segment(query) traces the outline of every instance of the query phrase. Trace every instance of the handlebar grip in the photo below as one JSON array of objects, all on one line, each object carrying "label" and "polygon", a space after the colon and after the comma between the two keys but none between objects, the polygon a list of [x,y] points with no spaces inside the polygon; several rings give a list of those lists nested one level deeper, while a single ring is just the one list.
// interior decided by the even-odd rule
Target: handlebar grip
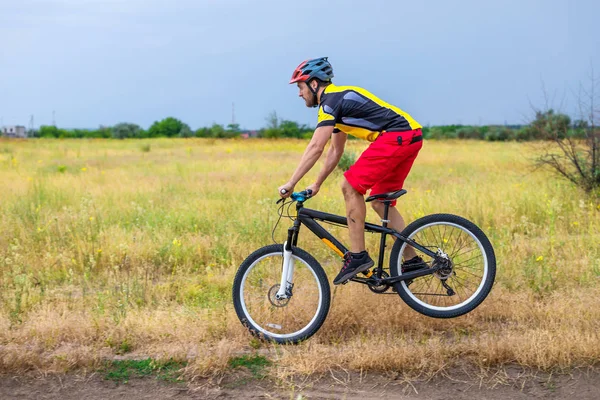
[{"label": "handlebar grip", "polygon": [[285,189],[281,189],[280,192],[282,194],[286,194],[289,192]]}]

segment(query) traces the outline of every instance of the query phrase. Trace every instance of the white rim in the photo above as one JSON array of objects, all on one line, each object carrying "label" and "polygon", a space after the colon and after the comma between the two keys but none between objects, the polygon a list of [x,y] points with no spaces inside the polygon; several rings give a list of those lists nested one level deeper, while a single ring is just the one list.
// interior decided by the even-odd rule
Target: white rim
[{"label": "white rim", "polygon": [[[415,302],[424,307],[432,310],[441,311],[451,311],[459,308],[471,302],[481,291],[487,279],[488,269],[488,265],[487,254],[484,249],[482,244],[472,232],[461,226],[450,222],[435,222],[423,226],[412,233],[409,237],[410,238],[414,237],[419,232],[427,227],[439,225],[447,225],[455,227],[466,233],[474,239],[483,255],[484,261],[484,270],[481,282],[476,291],[466,300],[456,305],[445,307],[434,306],[424,302],[415,296],[406,285],[405,281],[401,281],[405,291]],[[398,261],[398,273],[402,276],[401,265],[402,255],[407,245],[405,242],[400,250]]]},{"label": "white rim", "polygon": [[244,295],[244,289],[246,280],[249,273],[255,266],[259,262],[265,258],[272,256],[279,256],[283,258],[283,252],[274,252],[265,255],[253,262],[243,275],[240,287],[240,302],[245,316],[254,327],[264,334],[274,338],[286,339],[303,333],[310,328],[318,316],[322,307],[322,302],[323,296],[320,282],[314,270],[310,267],[308,263],[295,255],[291,255],[296,261],[300,261],[310,270],[316,281],[319,293],[319,297],[318,306],[314,316],[306,326],[300,330],[289,334],[279,334],[268,331],[255,322],[250,315],[246,307]]}]

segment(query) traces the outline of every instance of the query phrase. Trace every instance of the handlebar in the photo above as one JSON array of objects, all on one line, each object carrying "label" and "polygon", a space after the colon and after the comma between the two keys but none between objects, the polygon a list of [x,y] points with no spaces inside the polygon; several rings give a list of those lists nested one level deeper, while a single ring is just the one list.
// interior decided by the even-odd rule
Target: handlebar
[{"label": "handlebar", "polygon": [[[312,195],[312,190],[308,189],[300,192],[293,192],[290,197],[293,201],[303,202],[310,198]],[[284,194],[288,193],[288,191],[284,189],[281,189],[279,193]],[[277,204],[285,200],[282,198],[277,201]]]}]

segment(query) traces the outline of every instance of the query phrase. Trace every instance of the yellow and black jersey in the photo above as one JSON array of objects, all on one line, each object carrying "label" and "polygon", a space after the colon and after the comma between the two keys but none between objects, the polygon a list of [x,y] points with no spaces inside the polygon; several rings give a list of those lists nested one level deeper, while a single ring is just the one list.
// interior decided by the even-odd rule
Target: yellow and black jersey
[{"label": "yellow and black jersey", "polygon": [[398,132],[414,130],[422,127],[410,115],[398,108],[385,102],[364,89],[354,86],[337,86],[330,84],[324,89],[319,106],[317,127],[326,126],[335,126],[334,132],[340,131],[373,142],[382,131],[393,131]]}]

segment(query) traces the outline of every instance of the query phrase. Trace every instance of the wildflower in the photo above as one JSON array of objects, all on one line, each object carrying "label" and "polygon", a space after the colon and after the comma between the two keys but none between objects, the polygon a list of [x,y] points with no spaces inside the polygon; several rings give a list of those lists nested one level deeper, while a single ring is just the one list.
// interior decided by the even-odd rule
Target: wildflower
[{"label": "wildflower", "polygon": [[174,246],[179,247],[181,246],[181,241],[180,241],[176,238],[175,238],[172,243]]},{"label": "wildflower", "polygon": [[538,256],[536,259],[537,262],[539,262],[543,261],[543,256]]},{"label": "wildflower", "polygon": [[86,167],[82,167],[81,170],[83,172],[87,171],[87,168]]},{"label": "wildflower", "polygon": [[93,221],[94,219],[94,217],[92,216],[88,218],[90,219],[88,220]]}]

